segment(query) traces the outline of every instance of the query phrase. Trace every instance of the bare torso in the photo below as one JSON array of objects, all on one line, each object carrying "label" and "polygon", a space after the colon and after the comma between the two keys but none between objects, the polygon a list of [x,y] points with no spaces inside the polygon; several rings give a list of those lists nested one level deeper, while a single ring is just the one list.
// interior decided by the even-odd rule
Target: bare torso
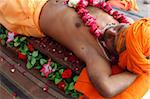
[{"label": "bare torso", "polygon": [[[88,28],[89,27],[84,26],[83,22],[82,21],[77,14],[73,8],[70,8],[66,5],[64,5],[64,0],[50,0],[45,6],[43,9],[44,9],[41,14],[40,22],[41,28],[46,35],[50,36],[57,40],[59,42],[64,45],[70,49],[79,57],[83,60],[85,61],[87,60],[85,60],[88,54],[86,53],[89,53],[90,55],[88,56],[92,56],[91,55],[87,50],[88,48],[87,47],[93,48],[97,50],[97,52],[103,55],[103,54],[95,38],[89,33]],[[95,16],[97,20],[97,24],[100,26],[98,27],[102,29],[109,23],[118,23],[114,18],[101,10],[97,8],[90,7],[88,8],[90,12],[90,13],[94,15]],[[83,55],[84,54],[86,55]]]}]

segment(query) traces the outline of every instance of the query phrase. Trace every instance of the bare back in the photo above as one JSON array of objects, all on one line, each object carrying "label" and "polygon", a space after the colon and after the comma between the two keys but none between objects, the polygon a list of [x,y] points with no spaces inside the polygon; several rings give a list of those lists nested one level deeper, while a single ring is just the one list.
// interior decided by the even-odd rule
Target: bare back
[{"label": "bare back", "polygon": [[[103,54],[97,43],[95,38],[89,33],[88,28],[89,27],[84,26],[81,19],[79,17],[73,8],[70,8],[66,5],[64,5],[64,0],[60,0],[54,1],[56,0],[51,0],[44,6],[40,19],[40,24],[41,28],[45,34],[52,37],[59,42],[64,45],[68,48],[72,50],[78,57],[85,61],[88,52],[89,52],[89,48],[95,48],[94,49],[99,53],[102,55],[104,55]],[[114,18],[103,11],[97,8],[90,7],[88,8],[90,12],[91,13],[96,17],[97,21],[97,23],[101,29],[105,27],[106,24],[111,23],[118,23]],[[88,48],[86,47],[90,47]]]}]

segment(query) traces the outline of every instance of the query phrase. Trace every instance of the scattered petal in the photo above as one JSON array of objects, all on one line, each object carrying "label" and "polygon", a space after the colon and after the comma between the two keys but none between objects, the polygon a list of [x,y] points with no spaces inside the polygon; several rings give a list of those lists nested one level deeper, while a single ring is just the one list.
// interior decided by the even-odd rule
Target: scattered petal
[{"label": "scattered petal", "polygon": [[13,74],[15,72],[15,68],[12,68],[11,71]]}]

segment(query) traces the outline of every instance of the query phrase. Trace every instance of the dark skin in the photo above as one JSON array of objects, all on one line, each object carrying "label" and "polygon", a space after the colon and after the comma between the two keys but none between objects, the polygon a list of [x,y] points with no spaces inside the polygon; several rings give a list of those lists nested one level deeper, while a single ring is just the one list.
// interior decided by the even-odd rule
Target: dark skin
[{"label": "dark skin", "polygon": [[[81,20],[77,14],[74,10],[74,9],[70,8],[63,4],[64,0],[58,0],[57,2],[53,0],[49,0],[47,4],[43,7],[40,18],[40,25],[42,32],[46,34],[48,36],[52,37],[60,43],[65,46],[72,51],[82,60],[86,63],[86,67],[88,72],[88,74],[91,80],[96,87],[98,92],[102,95],[107,98],[109,98],[118,94],[127,88],[135,80],[137,76],[134,74],[127,71],[116,75],[111,75],[111,66],[108,60],[106,59],[101,47],[99,45],[97,41],[88,31],[88,27],[84,26]],[[118,24],[119,23],[110,16],[101,10],[94,8],[89,7],[90,12],[96,17],[98,25],[99,25],[101,29],[105,27],[107,23],[114,23]],[[109,43],[108,48],[112,46],[112,42],[105,40]],[[110,33],[111,29],[108,29],[106,33],[108,36]]]}]

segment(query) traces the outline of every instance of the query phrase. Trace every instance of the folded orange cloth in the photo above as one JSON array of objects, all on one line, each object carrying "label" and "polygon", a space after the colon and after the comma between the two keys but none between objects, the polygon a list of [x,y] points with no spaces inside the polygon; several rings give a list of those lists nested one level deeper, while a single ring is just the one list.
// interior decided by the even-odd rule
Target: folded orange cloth
[{"label": "folded orange cloth", "polygon": [[136,1],[137,0],[108,0],[107,2],[111,4],[111,5],[121,9],[128,10],[138,11],[138,7]]},{"label": "folded orange cloth", "polygon": [[[119,58],[118,69],[116,66],[112,68],[113,74],[120,73],[119,67],[123,69],[127,68],[130,71],[135,73],[139,75],[136,79],[128,88],[118,95],[114,97],[111,98],[114,99],[141,99],[144,95],[150,88],[150,59],[147,59],[146,56],[150,56],[150,19],[146,18],[148,19],[142,19],[136,22],[130,26],[128,28],[126,31],[126,50],[122,53],[120,54]],[[96,90],[91,83],[87,74],[87,72],[85,68],[84,68],[81,73],[75,85],[75,89],[81,92],[90,99],[104,99]]]},{"label": "folded orange cloth", "polygon": [[39,24],[39,17],[41,10],[44,5],[48,0],[0,0],[0,24],[4,25],[8,30],[22,34],[27,36],[42,37],[44,36],[42,32],[40,31]]}]

